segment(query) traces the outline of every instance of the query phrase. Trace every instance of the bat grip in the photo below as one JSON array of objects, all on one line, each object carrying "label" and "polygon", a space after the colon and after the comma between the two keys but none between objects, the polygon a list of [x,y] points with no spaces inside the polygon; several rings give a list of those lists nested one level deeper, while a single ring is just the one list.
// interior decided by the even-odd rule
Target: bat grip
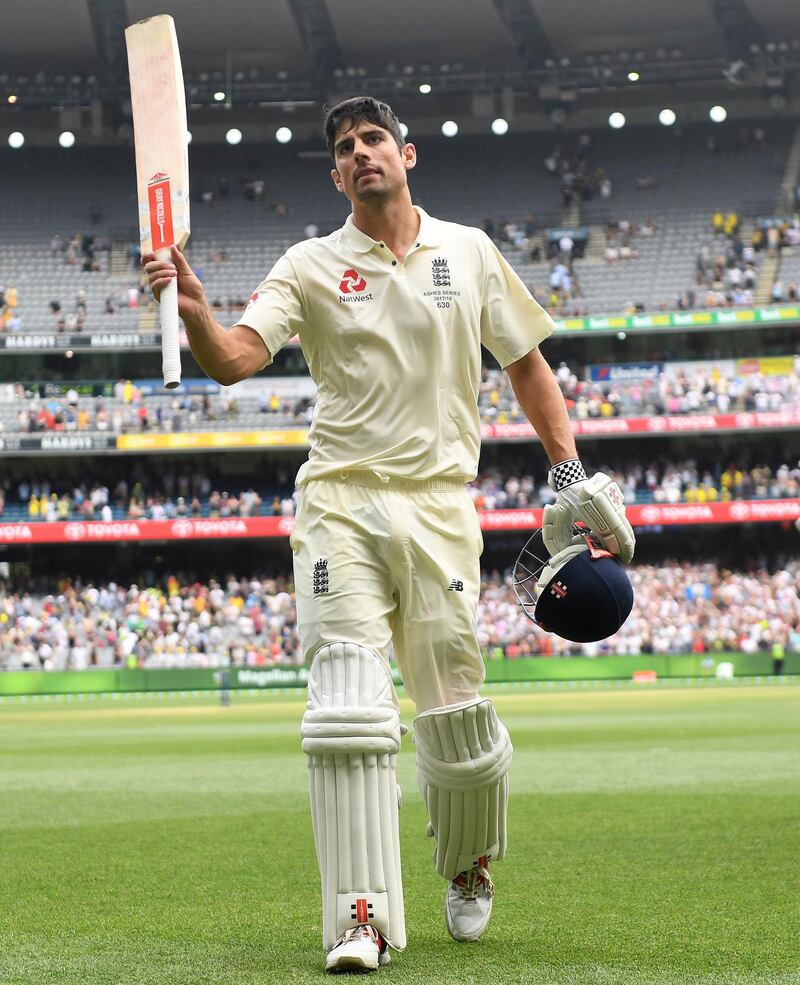
[{"label": "bat grip", "polygon": [[[162,347],[162,368],[164,387],[168,389],[174,389],[180,384],[181,376],[179,333],[178,298],[177,278],[174,278],[160,293],[160,312]],[[169,259],[170,254],[169,250],[159,251],[156,255],[158,259]]]}]

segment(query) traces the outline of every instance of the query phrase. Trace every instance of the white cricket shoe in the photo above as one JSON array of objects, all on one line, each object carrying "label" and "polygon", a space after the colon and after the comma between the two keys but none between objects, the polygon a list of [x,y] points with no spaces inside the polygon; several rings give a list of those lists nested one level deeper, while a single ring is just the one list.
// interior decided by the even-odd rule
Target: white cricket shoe
[{"label": "white cricket shoe", "polygon": [[457,941],[476,941],[482,936],[488,926],[491,917],[494,888],[488,868],[488,857],[478,858],[476,865],[472,869],[461,873],[449,883],[445,898],[444,906],[447,929],[453,939]]},{"label": "white cricket shoe", "polygon": [[342,972],[364,972],[376,970],[381,966],[389,963],[390,957],[387,945],[379,933],[371,925],[360,925],[345,932],[328,954],[326,961],[326,971],[335,973]]}]

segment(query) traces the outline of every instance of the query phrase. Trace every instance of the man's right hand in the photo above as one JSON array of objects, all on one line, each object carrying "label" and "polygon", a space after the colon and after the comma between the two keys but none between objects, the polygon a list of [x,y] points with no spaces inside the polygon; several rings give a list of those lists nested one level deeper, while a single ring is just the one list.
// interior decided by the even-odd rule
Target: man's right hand
[{"label": "man's right hand", "polygon": [[165,260],[157,259],[154,253],[144,254],[142,260],[149,284],[155,298],[159,301],[161,292],[173,279],[177,277],[179,316],[184,320],[196,318],[203,311],[207,309],[207,300],[201,283],[192,270],[183,254],[175,245],[170,250],[171,257]]}]

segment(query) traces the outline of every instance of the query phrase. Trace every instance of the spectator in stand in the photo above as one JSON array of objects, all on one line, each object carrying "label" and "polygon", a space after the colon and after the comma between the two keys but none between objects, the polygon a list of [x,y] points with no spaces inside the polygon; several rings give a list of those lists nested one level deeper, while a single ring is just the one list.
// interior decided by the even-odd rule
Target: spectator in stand
[{"label": "spectator in stand", "polygon": [[[304,661],[296,630],[296,614],[291,581],[260,577],[189,584],[172,574],[155,587],[64,580],[48,594],[27,590],[23,595],[0,582],[0,670],[54,670],[92,666],[176,667],[300,665]],[[727,651],[778,653],[800,648],[800,597],[796,589],[800,565],[794,560],[780,570],[730,571],[710,562],[631,566],[629,572],[637,602],[627,622],[615,636],[601,643],[575,644],[543,632],[522,613],[512,589],[510,572],[483,573],[477,617],[479,642],[487,659],[514,659],[531,655],[555,657],[577,655],[672,653],[706,653],[711,659]]]},{"label": "spectator in stand", "polygon": [[733,238],[739,227],[739,217],[735,210],[731,210],[726,214],[723,227],[724,234],[729,238]]}]

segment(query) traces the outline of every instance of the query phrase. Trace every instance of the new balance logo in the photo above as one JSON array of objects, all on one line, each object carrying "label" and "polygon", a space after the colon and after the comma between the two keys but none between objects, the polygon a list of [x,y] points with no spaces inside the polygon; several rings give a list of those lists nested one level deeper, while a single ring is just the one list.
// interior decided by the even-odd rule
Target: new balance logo
[{"label": "new balance logo", "polygon": [[459,580],[453,579],[450,583],[448,587],[448,591],[463,592],[464,586],[463,581]]},{"label": "new balance logo", "polygon": [[432,260],[432,274],[434,287],[449,287],[451,283],[448,262],[447,258],[441,257],[437,257]]},{"label": "new balance logo", "polygon": [[328,558],[322,557],[315,563],[313,575],[313,591],[315,595],[324,594],[328,593],[329,589]]}]

